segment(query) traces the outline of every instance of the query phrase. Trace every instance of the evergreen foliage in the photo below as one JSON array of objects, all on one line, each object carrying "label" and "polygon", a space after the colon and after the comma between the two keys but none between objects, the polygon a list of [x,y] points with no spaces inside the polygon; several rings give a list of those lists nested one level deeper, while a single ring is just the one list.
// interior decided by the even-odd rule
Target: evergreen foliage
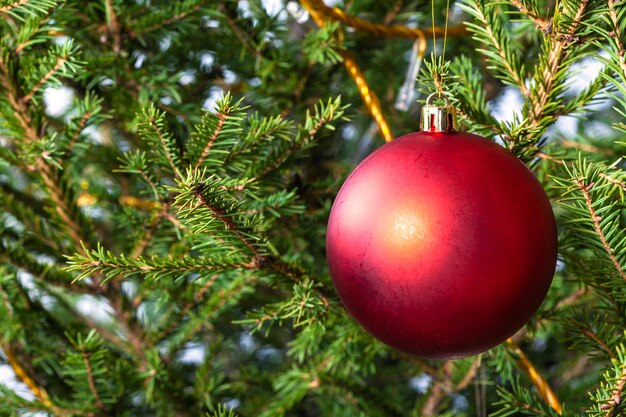
[{"label": "evergreen foliage", "polygon": [[[342,61],[346,51],[355,56],[397,136],[417,129],[417,105],[402,113],[392,107],[403,80],[412,41],[347,28],[336,21],[318,29],[299,3],[291,2],[272,14],[261,0],[238,1],[0,0],[0,348],[0,361],[11,368],[20,384],[0,381],[0,416],[34,415],[75,416],[435,416],[617,416],[626,414],[626,175],[622,158],[626,147],[626,2],[613,0],[453,0],[451,26],[464,22],[468,31],[447,40],[447,62],[431,53],[418,80],[421,102],[440,84],[458,109],[463,128],[503,144],[534,169],[552,200],[560,231],[559,263],[551,291],[535,318],[508,343],[477,357],[446,361],[425,361],[398,353],[372,338],[348,316],[333,290],[324,256],[325,225],[333,197],[357,160],[383,142],[371,138],[371,120]],[[387,25],[417,21],[424,30],[431,24],[431,2],[353,0],[336,4],[348,15]],[[560,415],[542,396],[521,365],[523,353],[546,378],[564,407]],[[446,0],[435,0],[435,26],[444,25]],[[58,92],[71,92],[71,102],[59,110]],[[497,110],[512,111],[511,96],[521,104],[509,119]],[[576,117],[576,129],[564,129],[562,122]]]}]

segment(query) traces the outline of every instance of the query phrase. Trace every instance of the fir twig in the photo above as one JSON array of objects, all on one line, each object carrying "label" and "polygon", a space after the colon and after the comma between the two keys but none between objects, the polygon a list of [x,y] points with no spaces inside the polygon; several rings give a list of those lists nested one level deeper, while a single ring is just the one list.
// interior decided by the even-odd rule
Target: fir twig
[{"label": "fir twig", "polygon": [[609,244],[600,223],[601,219],[597,214],[593,205],[593,201],[589,192],[594,184],[587,184],[582,180],[578,180],[577,185],[584,198],[589,214],[591,221],[593,222],[594,230],[619,275],[626,281],[626,272],[617,259],[613,249]]},{"label": "fir twig", "polygon": [[584,336],[590,339],[595,343],[613,359],[617,359],[616,355],[610,347],[603,341],[598,336],[593,330],[587,327],[582,326],[578,328]]},{"label": "fir twig", "polygon": [[217,125],[198,159],[195,164],[193,168],[197,169],[201,166],[205,159],[209,154],[211,148],[219,136],[221,132],[224,125],[225,120],[227,116],[224,113],[217,111],[216,116],[218,119]]},{"label": "fir twig", "polygon": [[0,8],[0,14],[6,14],[12,10],[21,6],[22,6],[30,1],[31,0],[19,0],[15,2],[1,7]]},{"label": "fir twig", "polygon": [[566,47],[574,42],[574,36],[580,24],[587,7],[589,0],[581,0],[569,26],[569,29],[566,34],[556,33],[548,39],[551,44],[551,46],[545,59],[545,64],[542,68],[542,72],[536,76],[536,88],[533,89],[532,94],[533,101],[531,105],[529,114],[531,131],[539,126],[544,115],[544,110],[549,102],[552,91],[555,85],[555,79],[557,74],[561,68],[561,64],[568,54]]},{"label": "fir twig", "polygon": [[463,390],[469,386],[474,380],[479,370],[482,365],[482,356],[478,355],[472,362],[470,367],[464,376],[456,385],[454,390],[458,392]]},{"label": "fir twig", "polygon": [[96,387],[94,377],[90,356],[90,352],[86,351],[82,352],[85,364],[88,382],[89,387],[93,395],[96,402],[96,406],[100,409],[104,409],[105,407],[103,402]]},{"label": "fir twig", "polygon": [[620,27],[620,21],[616,7],[616,0],[606,0],[609,8],[609,14],[613,29],[609,34],[613,39],[615,43],[617,49],[617,53],[619,64],[621,68],[623,73],[623,77],[626,78],[626,51]]},{"label": "fir twig", "polygon": [[545,33],[550,30],[551,24],[550,20],[542,16],[541,16],[530,8],[525,5],[524,0],[509,0],[521,13],[525,15],[535,23],[537,27]]},{"label": "fir twig", "polygon": [[76,129],[70,141],[67,146],[64,156],[65,157],[70,155],[77,141],[84,129],[91,116],[91,112],[87,111],[83,115],[80,120]]},{"label": "fir twig", "polygon": [[118,20],[114,9],[113,0],[105,0],[105,7],[107,24],[107,28],[110,35],[113,41],[113,50],[116,54],[120,52],[121,48],[121,27]]},{"label": "fir twig", "polygon": [[434,381],[433,380],[431,391],[423,407],[422,407],[420,415],[426,417],[431,417],[437,415],[441,403],[446,396],[452,379],[453,362],[451,360],[447,360],[442,364],[440,369],[441,375],[438,375]]},{"label": "fir twig", "polygon": [[253,256],[253,260],[248,266],[253,269],[257,267],[258,263],[262,256],[256,247],[238,228],[234,221],[225,215],[222,209],[210,203],[203,195],[204,183],[199,183],[196,188],[195,194],[199,202],[203,205],[219,220],[225,225],[226,229],[231,231],[237,237],[239,241],[245,245]]},{"label": "fir twig", "polygon": [[179,21],[199,10],[203,7],[207,1],[206,0],[200,1],[197,4],[190,8],[182,11],[170,17],[152,25],[144,28],[139,32],[131,31],[129,34],[131,38],[134,38],[154,31]]},{"label": "fir twig", "polygon": [[63,57],[59,57],[53,67],[39,79],[35,85],[26,95],[22,97],[21,101],[26,105],[32,98],[50,78],[54,76],[57,72],[63,68],[67,61],[67,59]]}]

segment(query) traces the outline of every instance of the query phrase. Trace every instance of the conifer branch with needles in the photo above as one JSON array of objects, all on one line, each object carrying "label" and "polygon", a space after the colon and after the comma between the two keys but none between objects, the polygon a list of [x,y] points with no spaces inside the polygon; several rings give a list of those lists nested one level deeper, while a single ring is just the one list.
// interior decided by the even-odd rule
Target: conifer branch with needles
[{"label": "conifer branch with needles", "polygon": [[54,76],[57,72],[61,70],[66,63],[67,59],[63,57],[59,57],[53,67],[39,79],[33,88],[24,96],[21,99],[25,104],[29,102],[32,98],[44,85],[48,80]]},{"label": "conifer branch with needles", "polygon": [[593,222],[594,230],[601,242],[603,247],[614,266],[618,274],[626,281],[626,273],[623,267],[615,256],[615,251],[611,247],[601,226],[601,222],[602,218],[597,213],[594,207],[594,204],[589,191],[595,184],[587,184],[582,180],[577,181],[577,185],[584,198],[587,209],[592,222]]},{"label": "conifer branch with needles", "polygon": [[14,9],[24,5],[30,1],[31,0],[19,0],[17,1],[0,7],[0,13],[7,13]]},{"label": "conifer branch with needles", "polygon": [[551,24],[550,20],[545,18],[541,16],[535,11],[530,9],[524,2],[524,0],[510,0],[511,4],[512,4],[523,14],[533,21],[539,29],[545,33],[551,30]]},{"label": "conifer branch with needles", "polygon": [[[522,414],[558,417],[558,413],[521,374],[531,366],[547,387],[556,386],[567,415],[588,409],[590,417],[615,417],[624,411],[624,277],[626,238],[623,226],[625,176],[620,155],[626,153],[617,129],[625,130],[624,6],[614,0],[510,0],[498,4],[482,0],[462,0],[464,12],[450,14],[471,26],[452,24],[447,47],[453,62],[426,63],[419,88],[444,91],[459,110],[463,127],[506,146],[532,167],[553,202],[560,232],[559,264],[551,290],[539,312],[516,337],[532,365],[525,364],[505,345],[477,358],[432,363],[391,351],[351,320],[334,293],[324,258],[324,232],[330,204],[358,154],[381,144],[366,145],[369,116],[363,113],[355,81],[337,66],[341,48],[367,79],[359,88],[376,89],[386,119],[396,132],[415,131],[414,117],[393,109],[392,99],[406,68],[407,41],[433,32],[404,22],[408,17],[430,23],[431,11],[398,0],[389,4],[355,0],[340,7],[313,8],[332,24],[315,31],[301,8],[292,5],[275,15],[260,2],[234,3],[193,0],[145,3],[108,0],[90,6],[73,0],[0,0],[0,272],[0,317],[0,337],[13,347],[15,361],[6,360],[25,381],[36,398],[25,400],[0,383],[0,415],[39,411],[68,416],[146,415],[279,416],[302,414],[386,417],[420,413],[450,415],[478,410],[497,416]],[[501,115],[513,109],[508,100],[519,92],[524,105],[509,118]],[[436,380],[424,394],[412,379],[418,375]],[[574,114],[577,128],[561,130],[557,119]],[[435,21],[444,19],[445,1],[435,0]],[[58,94],[71,95],[66,108],[55,110]],[[481,394],[474,400],[472,380],[481,382]],[[604,66],[588,83],[575,74],[589,75]],[[432,71],[447,75],[433,85]],[[354,28],[334,38],[341,25]]]}]

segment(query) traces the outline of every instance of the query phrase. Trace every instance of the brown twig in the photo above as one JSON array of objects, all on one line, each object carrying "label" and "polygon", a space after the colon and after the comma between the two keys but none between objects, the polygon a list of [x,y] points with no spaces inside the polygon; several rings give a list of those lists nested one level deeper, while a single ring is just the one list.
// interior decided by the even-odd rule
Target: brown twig
[{"label": "brown twig", "polygon": [[242,30],[228,13],[225,6],[222,4],[220,4],[219,9],[224,19],[229,27],[233,33],[240,41],[244,47],[258,59],[260,60],[264,59],[264,57],[260,50],[255,47],[253,42],[245,31]]},{"label": "brown twig", "polygon": [[593,186],[593,184],[586,184],[581,180],[577,181],[577,185],[585,200],[586,206],[594,226],[594,230],[601,242],[607,254],[621,278],[626,279],[626,273],[615,256],[614,251],[609,244],[603,231],[600,223],[601,217],[597,215],[595,208],[593,206],[593,201],[589,192],[589,191]]},{"label": "brown twig", "polygon": [[555,311],[572,305],[582,297],[589,292],[589,287],[585,286],[575,291],[571,294],[558,302],[555,307]]},{"label": "brown twig", "polygon": [[256,246],[240,231],[232,219],[225,215],[222,210],[209,202],[204,196],[203,192],[204,184],[200,182],[197,186],[195,194],[199,202],[212,212],[213,215],[225,225],[226,229],[231,231],[248,249],[253,256],[251,267],[256,268],[258,265],[258,260],[262,257]]},{"label": "brown twig", "polygon": [[225,121],[227,116],[221,112],[217,112],[216,116],[218,119],[218,124],[216,128],[210,137],[207,143],[200,156],[196,162],[194,166],[195,169],[199,168],[209,154],[211,149],[221,132]]},{"label": "brown twig", "polygon": [[605,155],[610,156],[614,155],[615,153],[612,149],[602,148],[595,146],[569,140],[561,140],[559,143],[565,148],[571,148],[583,150],[583,151],[593,153],[600,153]]},{"label": "brown twig", "polygon": [[19,0],[15,2],[1,7],[0,8],[0,14],[6,14],[12,10],[25,4],[29,2],[29,0]]},{"label": "brown twig", "polygon": [[606,412],[606,417],[613,417],[622,416],[623,414],[617,414],[617,408],[622,402],[622,396],[626,387],[626,368],[622,364],[621,369],[621,375],[617,381],[616,386],[612,393],[611,397],[607,403],[600,406],[600,408]]},{"label": "brown twig", "polygon": [[38,136],[36,131],[33,126],[28,110],[24,102],[18,99],[19,96],[12,81],[7,68],[0,54],[0,82],[6,93],[6,97],[10,105],[15,111],[15,116],[18,122],[24,131],[25,140],[32,141],[36,140]]},{"label": "brown twig", "polygon": [[[288,156],[278,158],[271,164],[264,169],[254,177],[258,180],[276,169],[282,165],[288,158]],[[326,118],[322,117],[318,121],[306,134],[306,137],[311,138],[315,136],[326,124],[330,122],[330,118]],[[292,146],[292,152],[300,148],[300,144],[296,143],[296,144]],[[306,140],[300,141],[300,143],[306,142]]]},{"label": "brown twig", "polygon": [[482,358],[480,355],[475,358],[470,367],[468,371],[458,384],[456,384],[455,391],[459,391],[463,390],[468,387],[471,382],[474,381],[482,363]]},{"label": "brown twig", "polygon": [[91,116],[91,114],[88,110],[82,117],[78,124],[77,128],[67,146],[67,148],[63,156],[66,157],[70,154],[78,139],[81,133],[85,127],[88,121]]},{"label": "brown twig", "polygon": [[618,50],[619,63],[623,73],[622,78],[626,79],[626,53],[620,28],[620,24],[617,12],[615,6],[616,0],[607,0],[609,8],[609,14],[611,21],[613,25],[613,30],[611,35],[614,40]]},{"label": "brown twig", "polygon": [[39,172],[51,199],[54,204],[55,210],[65,226],[67,232],[76,248],[81,254],[85,255],[86,253],[83,247],[83,240],[81,236],[81,229],[75,219],[75,210],[71,208],[67,200],[63,191],[60,187],[56,179],[57,175],[54,168],[52,167],[41,158],[38,158],[36,164],[37,171]]},{"label": "brown twig", "polygon": [[385,16],[383,20],[385,25],[389,25],[396,17],[401,10],[404,3],[404,1],[402,0],[396,0],[393,6]]},{"label": "brown twig", "polygon": [[426,417],[431,417],[438,414],[438,408],[449,390],[452,377],[453,363],[451,360],[446,360],[441,367],[441,374],[434,381],[429,396],[421,410],[421,416]]},{"label": "brown twig", "polygon": [[527,7],[522,0],[510,0],[511,4],[513,4],[521,13],[525,15],[534,22],[539,29],[545,32],[551,26],[550,20],[546,18],[539,15],[532,10]]},{"label": "brown twig", "polygon": [[116,15],[113,4],[112,0],[105,0],[105,6],[107,21],[107,29],[113,41],[113,50],[116,54],[120,52],[121,48],[121,33],[120,35],[121,28]]},{"label": "brown twig", "polygon": [[[80,253],[87,256],[88,244],[82,235],[80,226],[75,219],[77,211],[57,182],[58,178],[55,168],[48,164],[43,155],[37,159],[34,168],[39,173],[58,214],[63,223],[68,235]],[[32,122],[27,106],[29,101],[28,96],[20,98],[10,78],[5,64],[0,55],[0,84],[5,87],[7,99],[14,111],[14,116],[24,131],[24,140],[31,142],[41,140]],[[120,321],[120,325],[125,332],[134,350],[141,362],[141,369],[145,368],[147,363],[140,337],[130,326],[127,321]],[[117,317],[124,318],[118,290],[109,288],[103,291],[110,302]],[[100,326],[93,326],[110,342],[124,350],[122,342]],[[99,274],[92,274],[92,287],[94,292],[101,294]],[[90,321],[87,317],[81,316],[84,322],[89,325]],[[28,95],[35,94],[37,86]],[[40,79],[39,86],[44,83]]]},{"label": "brown twig", "polygon": [[172,155],[171,155],[164,138],[163,134],[156,123],[155,118],[151,117],[149,121],[150,125],[154,130],[158,137],[162,147],[169,162],[175,174],[179,172],[173,159]]},{"label": "brown twig", "polygon": [[95,380],[91,363],[90,357],[91,353],[83,350],[83,357],[85,364],[89,388],[93,395],[96,402],[96,406],[100,409],[104,409],[105,407],[98,392],[95,384]]},{"label": "brown twig", "polygon": [[621,188],[626,190],[626,182],[621,181],[614,178],[605,173],[599,173],[599,176],[606,180],[606,181],[610,183],[618,186]]},{"label": "brown twig", "polygon": [[23,96],[21,100],[24,104],[28,103],[32,98],[41,88],[46,82],[49,79],[58,71],[64,66],[68,59],[62,57],[58,57],[57,61],[53,67],[45,74],[30,91],[27,95]]},{"label": "brown twig", "polygon": [[183,19],[190,14],[191,14],[200,9],[204,6],[205,1],[198,4],[190,9],[182,12],[162,21],[141,30],[141,32],[130,32],[130,37],[134,38],[140,35],[159,29],[163,27],[171,24]]},{"label": "brown twig", "polygon": [[531,131],[539,125],[543,117],[544,108],[548,102],[554,85],[555,77],[558,72],[563,61],[567,54],[566,49],[568,45],[574,42],[574,35],[580,23],[588,4],[588,0],[582,0],[579,5],[568,32],[564,35],[560,34],[551,37],[552,46],[548,54],[546,67],[537,83],[537,89],[532,93],[533,103],[529,112],[530,123],[529,130]]},{"label": "brown twig", "polygon": [[586,327],[580,327],[581,333],[594,342],[603,350],[613,359],[617,359],[616,354],[612,351],[608,345],[602,341],[594,331]]}]

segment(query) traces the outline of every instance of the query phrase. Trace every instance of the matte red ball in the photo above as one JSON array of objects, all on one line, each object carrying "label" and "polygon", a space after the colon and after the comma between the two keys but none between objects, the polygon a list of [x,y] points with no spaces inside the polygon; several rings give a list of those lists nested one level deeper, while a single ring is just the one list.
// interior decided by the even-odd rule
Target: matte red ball
[{"label": "matte red ball", "polygon": [[557,253],[557,235],[554,215],[545,192],[533,174],[518,158],[502,147],[482,137],[470,133],[420,132],[403,136],[379,148],[358,166],[342,187],[333,205],[327,229],[327,254],[331,275],[338,294],[350,314],[372,335],[397,350],[425,358],[458,358],[483,352],[501,343],[522,327],[540,306],[550,286],[555,269]]}]

